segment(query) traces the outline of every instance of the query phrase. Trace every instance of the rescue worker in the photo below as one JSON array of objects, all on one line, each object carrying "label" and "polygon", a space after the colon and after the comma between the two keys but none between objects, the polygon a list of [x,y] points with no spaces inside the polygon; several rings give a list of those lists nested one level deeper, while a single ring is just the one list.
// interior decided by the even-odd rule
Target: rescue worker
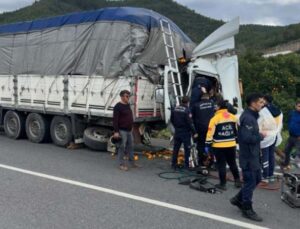
[{"label": "rescue worker", "polygon": [[215,110],[214,102],[210,99],[208,93],[204,94],[199,102],[195,103],[191,110],[192,110],[192,114],[194,123],[198,136],[196,141],[197,143],[197,148],[199,161],[199,165],[204,165],[204,160],[205,162],[207,156],[205,152],[205,141],[208,128],[209,120],[213,117]]},{"label": "rescue worker", "polygon": [[274,182],[275,180],[274,176],[275,160],[275,150],[276,144],[278,137],[277,137],[280,133],[280,129],[282,118],[282,114],[280,110],[276,106],[272,104],[273,99],[272,96],[266,95],[263,97],[265,106],[260,110],[259,115],[258,123],[260,130],[265,131],[267,135],[266,136],[263,141],[260,142],[261,149],[263,177],[262,182],[266,184],[270,182]]},{"label": "rescue worker", "polygon": [[208,153],[211,146],[212,150],[216,158],[217,167],[219,175],[220,183],[216,185],[216,188],[226,190],[226,162],[228,164],[234,178],[236,187],[239,188],[241,187],[240,177],[236,162],[236,154],[237,122],[237,118],[232,114],[228,112],[227,107],[227,101],[221,100],[217,102],[216,108],[217,110],[214,116],[210,121],[206,138],[206,153]]},{"label": "rescue worker", "polygon": [[254,93],[247,96],[246,101],[248,108],[245,109],[241,116],[239,121],[238,132],[238,140],[240,149],[239,156],[240,167],[242,170],[243,179],[244,183],[243,186],[237,195],[230,199],[231,204],[236,206],[242,211],[242,215],[247,218],[256,221],[262,221],[262,218],[253,210],[252,205],[252,199],[253,193],[256,187],[261,181],[261,174],[260,151],[260,141],[267,135],[263,132],[259,132],[259,129],[257,120],[259,116],[259,112],[264,105],[262,95],[258,93]]},{"label": "rescue worker", "polygon": [[185,158],[184,166],[185,168],[189,168],[189,160],[191,145],[191,141],[192,133],[194,138],[198,137],[197,136],[195,128],[193,123],[192,116],[192,115],[189,108],[189,97],[185,96],[182,98],[182,102],[180,106],[175,107],[171,114],[171,122],[175,128],[174,145],[172,161],[172,168],[175,169],[178,167],[177,163],[178,153],[182,143],[184,144],[184,148]]},{"label": "rescue worker", "polygon": [[201,99],[203,95],[203,94],[207,93],[209,94],[212,88],[212,82],[208,79],[206,77],[200,76],[199,78],[199,76],[195,78],[192,89],[191,94],[191,104],[190,102],[191,107],[193,107],[195,103],[199,102]]}]

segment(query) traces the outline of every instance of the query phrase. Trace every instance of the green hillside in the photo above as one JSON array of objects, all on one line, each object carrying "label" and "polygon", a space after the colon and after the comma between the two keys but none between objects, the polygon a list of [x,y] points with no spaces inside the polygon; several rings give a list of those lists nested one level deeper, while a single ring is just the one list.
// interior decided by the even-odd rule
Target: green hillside
[{"label": "green hillside", "polygon": [[246,48],[259,51],[267,48],[276,46],[277,45],[286,43],[290,41],[296,40],[300,38],[300,24],[293,24],[295,25],[283,26],[273,26],[251,25],[242,25],[240,31],[239,35],[237,37],[237,42],[239,50],[244,50]]},{"label": "green hillside", "polygon": [[[121,1],[111,0],[40,0],[32,5],[13,12],[0,14],[0,24],[29,20],[57,15],[60,15],[72,12],[98,9],[103,7],[116,6],[127,6],[142,7],[154,10],[170,18],[186,33],[197,43],[201,41],[214,30],[224,23],[224,22],[206,17],[199,14],[194,11],[171,0],[125,0]],[[237,46],[240,51],[244,51],[247,49],[260,50],[293,40],[300,38],[300,24],[290,25],[290,26],[283,27],[275,26],[245,25],[241,26],[240,34],[237,37]]]},{"label": "green hillside", "polygon": [[32,5],[13,12],[5,13],[0,15],[0,23],[9,23],[18,21],[22,21],[51,16],[64,14],[72,12],[97,9],[105,7],[118,6],[130,6],[148,8],[160,13],[170,18],[185,32],[196,42],[200,41],[222,24],[224,22],[211,19],[203,16],[171,0],[133,0],[117,1],[95,0],[41,0]]}]

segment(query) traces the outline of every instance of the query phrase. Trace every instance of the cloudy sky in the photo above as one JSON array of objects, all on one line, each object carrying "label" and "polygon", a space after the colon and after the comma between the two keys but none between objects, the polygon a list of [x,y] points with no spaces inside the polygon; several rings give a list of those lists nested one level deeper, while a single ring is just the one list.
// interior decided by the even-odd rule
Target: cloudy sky
[{"label": "cloudy sky", "polygon": [[226,21],[231,19],[239,15],[242,24],[256,24],[279,25],[286,25],[296,23],[300,23],[300,0],[175,0],[178,2],[193,9],[199,13],[203,15],[208,16],[212,18],[221,19]]},{"label": "cloudy sky", "polygon": [[[286,25],[296,23],[300,23],[300,0],[175,0],[178,2],[192,9],[201,14],[212,18],[221,19],[226,21],[240,15],[241,23],[244,24],[255,24],[278,25]],[[31,4],[35,1],[33,0],[0,0],[0,12],[5,12],[15,10]]]}]

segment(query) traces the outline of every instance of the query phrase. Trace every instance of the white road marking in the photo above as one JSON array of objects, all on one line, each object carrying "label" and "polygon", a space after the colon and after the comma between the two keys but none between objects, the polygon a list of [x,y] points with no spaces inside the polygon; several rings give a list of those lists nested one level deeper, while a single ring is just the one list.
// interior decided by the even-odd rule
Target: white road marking
[{"label": "white road marking", "polygon": [[2,164],[0,164],[0,168],[1,168],[26,174],[51,180],[58,181],[60,182],[77,186],[93,190],[106,193],[113,195],[146,203],[174,210],[185,213],[202,217],[221,222],[241,227],[245,228],[254,229],[267,229],[267,227],[264,227],[253,224],[248,223],[217,215],[189,208],[184,207],[177,205],[164,202],[144,197],[130,194],[128,193],[122,192],[115,190],[80,182],[50,175],[45,174],[32,171],[14,167]]}]

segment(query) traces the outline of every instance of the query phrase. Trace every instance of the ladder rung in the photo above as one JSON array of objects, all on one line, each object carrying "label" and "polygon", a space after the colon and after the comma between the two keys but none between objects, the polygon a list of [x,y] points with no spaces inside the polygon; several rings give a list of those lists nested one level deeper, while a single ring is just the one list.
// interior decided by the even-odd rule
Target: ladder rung
[{"label": "ladder rung", "polygon": [[174,73],[179,73],[179,70],[176,65],[171,65],[173,66],[169,66],[169,67],[172,73],[173,71],[173,73],[176,72]]},{"label": "ladder rung", "polygon": [[165,19],[160,19],[162,26],[164,24],[168,25],[170,23]]},{"label": "ladder rung", "polygon": [[174,73],[179,74],[179,73],[178,69],[174,68],[169,66],[169,68],[170,72]]},{"label": "ladder rung", "polygon": [[182,84],[176,83],[172,83],[172,85],[182,86],[180,85]]},{"label": "ladder rung", "polygon": [[166,32],[164,29],[163,32],[165,35],[172,36],[172,33],[170,32]]},{"label": "ladder rung", "polygon": [[166,44],[166,46],[170,48],[174,48],[175,47],[171,44]]},{"label": "ladder rung", "polygon": [[169,55],[168,59],[174,61],[178,62],[176,61],[178,60],[173,57],[170,57]]}]

